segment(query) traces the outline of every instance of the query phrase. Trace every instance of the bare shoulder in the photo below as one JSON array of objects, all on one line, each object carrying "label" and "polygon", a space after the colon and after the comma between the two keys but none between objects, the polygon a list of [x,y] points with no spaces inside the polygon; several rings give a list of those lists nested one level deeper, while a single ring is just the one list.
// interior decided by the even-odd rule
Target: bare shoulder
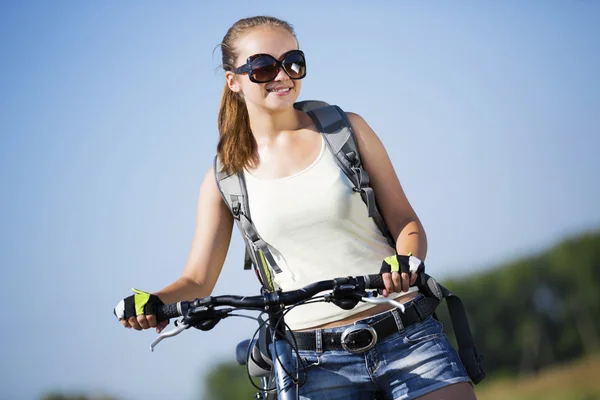
[{"label": "bare shoulder", "polygon": [[217,178],[216,180],[214,165],[211,164],[204,175],[201,187],[201,193],[205,192],[211,196],[221,198],[217,183]]},{"label": "bare shoulder", "polygon": [[389,163],[389,157],[382,142],[376,133],[362,116],[354,112],[346,112],[349,121],[356,138],[363,162],[368,169],[370,163],[372,167],[379,168]]},{"label": "bare shoulder", "polygon": [[362,116],[357,113],[353,112],[345,112],[353,129],[358,137],[362,137],[366,136],[368,140],[370,136],[377,138],[377,136],[373,130]]},{"label": "bare shoulder", "polygon": [[214,167],[212,164],[207,170],[203,178],[200,189],[198,199],[198,216],[202,215],[205,219],[209,214],[212,217],[223,217],[228,219],[229,211],[224,201],[217,184]]}]

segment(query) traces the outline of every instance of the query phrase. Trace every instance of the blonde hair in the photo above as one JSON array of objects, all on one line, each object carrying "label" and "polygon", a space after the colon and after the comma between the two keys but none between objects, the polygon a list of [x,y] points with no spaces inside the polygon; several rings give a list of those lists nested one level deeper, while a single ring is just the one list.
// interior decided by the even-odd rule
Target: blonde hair
[{"label": "blonde hair", "polygon": [[[250,128],[250,122],[246,105],[241,95],[229,89],[227,83],[225,83],[218,116],[219,141],[217,147],[217,152],[225,171],[229,173],[240,173],[246,166],[257,163],[257,153],[256,144]],[[283,29],[296,37],[294,30],[289,23],[270,16],[256,16],[239,20],[229,28],[220,45],[222,56],[222,66],[225,71],[230,71],[234,69],[236,60],[239,55],[236,51],[235,46],[236,41],[251,30],[258,27],[278,28]]]}]

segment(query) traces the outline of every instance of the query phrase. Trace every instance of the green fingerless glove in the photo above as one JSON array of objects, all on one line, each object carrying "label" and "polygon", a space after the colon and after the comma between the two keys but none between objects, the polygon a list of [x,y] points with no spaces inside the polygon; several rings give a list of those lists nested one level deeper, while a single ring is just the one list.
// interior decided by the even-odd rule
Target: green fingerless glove
[{"label": "green fingerless glove", "polygon": [[113,312],[118,319],[128,319],[133,316],[134,317],[138,315],[155,315],[157,307],[164,305],[158,296],[150,294],[150,293],[133,288],[135,294],[127,297],[119,302],[117,306],[114,308]]},{"label": "green fingerless glove", "polygon": [[409,253],[408,255],[398,255],[398,254],[390,256],[384,259],[380,270],[380,274],[387,273],[395,272],[404,273],[414,272],[418,273],[424,270],[425,267],[423,262],[418,258]]}]

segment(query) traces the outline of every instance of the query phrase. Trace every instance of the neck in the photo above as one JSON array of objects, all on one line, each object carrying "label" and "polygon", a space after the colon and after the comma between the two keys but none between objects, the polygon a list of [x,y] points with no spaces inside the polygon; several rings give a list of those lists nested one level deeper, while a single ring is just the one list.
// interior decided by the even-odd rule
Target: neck
[{"label": "neck", "polygon": [[250,123],[250,128],[257,142],[259,141],[270,140],[275,138],[285,131],[292,131],[300,129],[305,123],[302,113],[293,108],[290,108],[276,112],[260,108],[251,107],[249,104],[248,108]]}]

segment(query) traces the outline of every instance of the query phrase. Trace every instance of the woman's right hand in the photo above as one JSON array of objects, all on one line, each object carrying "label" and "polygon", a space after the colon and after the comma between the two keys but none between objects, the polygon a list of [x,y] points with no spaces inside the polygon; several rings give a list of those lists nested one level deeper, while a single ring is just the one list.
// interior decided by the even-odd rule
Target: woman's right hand
[{"label": "woman's right hand", "polygon": [[118,303],[113,312],[125,328],[140,330],[152,328],[156,328],[158,334],[169,324],[169,320],[162,321],[158,322],[156,318],[156,308],[165,305],[158,296],[133,288],[135,294],[125,298]]}]

